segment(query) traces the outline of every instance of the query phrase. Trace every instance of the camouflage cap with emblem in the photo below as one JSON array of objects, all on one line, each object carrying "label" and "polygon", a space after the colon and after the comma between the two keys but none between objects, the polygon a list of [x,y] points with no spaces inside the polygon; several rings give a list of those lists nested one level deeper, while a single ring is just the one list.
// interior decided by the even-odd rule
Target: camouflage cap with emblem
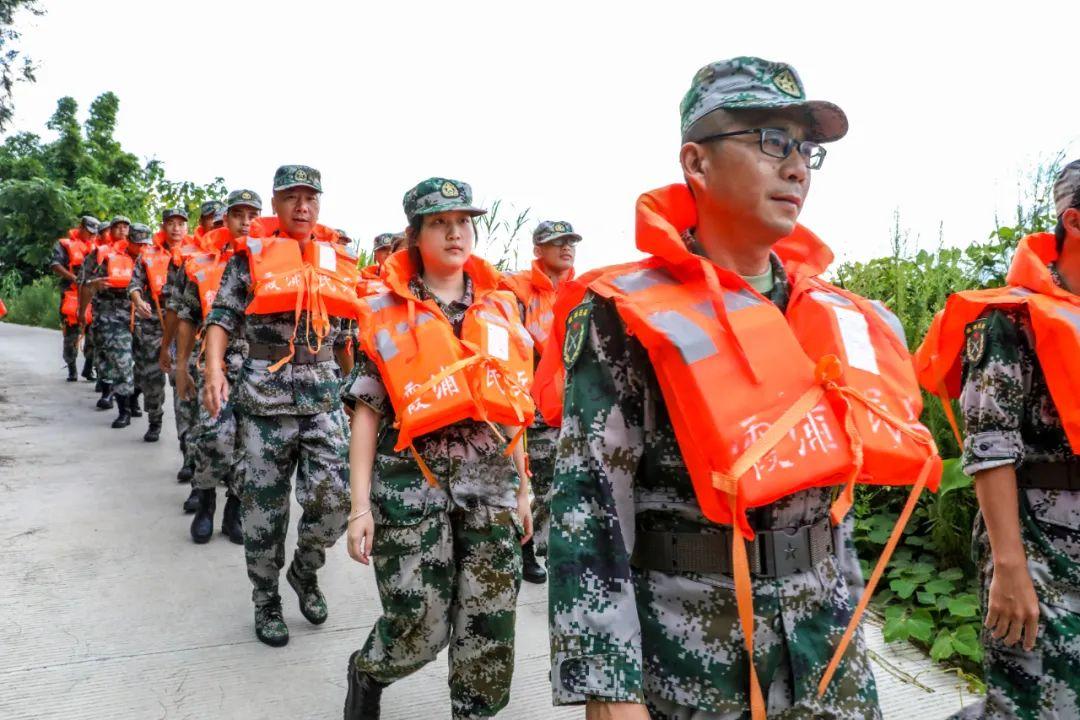
[{"label": "camouflage cap with emblem", "polygon": [[563,221],[542,221],[533,232],[533,241],[534,245],[540,245],[548,243],[560,238],[570,238],[576,242],[580,242],[583,238],[574,231],[570,223]]},{"label": "camouflage cap with emblem", "polygon": [[466,183],[460,181],[436,177],[432,177],[420,183],[405,193],[403,200],[403,207],[407,218],[410,223],[416,218],[428,214],[456,211],[464,212],[474,217],[486,214],[486,210],[472,206],[472,188]]},{"label": "camouflage cap with emblem", "polygon": [[319,171],[311,167],[303,165],[284,165],[279,167],[275,173],[273,183],[273,192],[295,187],[308,187],[322,194],[321,175]]},{"label": "camouflage cap with emblem", "polygon": [[256,192],[246,189],[237,189],[229,193],[225,202],[225,207],[226,211],[230,210],[234,207],[244,206],[251,207],[259,211],[262,211],[262,202],[260,197]]},{"label": "camouflage cap with emblem", "polygon": [[188,217],[186,210],[181,207],[172,207],[162,210],[161,221],[163,223],[174,217],[179,217],[187,221]]},{"label": "camouflage cap with emblem", "polygon": [[784,63],[769,61],[754,57],[737,57],[712,63],[698,70],[680,105],[682,142],[693,142],[726,129],[724,113],[714,112],[720,110],[731,111],[767,109],[809,124],[808,140],[828,142],[840,139],[848,132],[848,121],[844,112],[835,104],[818,100],[807,100],[803,85],[794,68]]},{"label": "camouflage cap with emblem", "polygon": [[1055,182],[1054,189],[1055,210],[1058,217],[1064,214],[1067,209],[1080,207],[1080,159],[1071,162],[1063,168]]},{"label": "camouflage cap with emblem", "polygon": [[99,232],[99,227],[101,223],[96,217],[87,215],[80,218],[80,225],[89,232],[95,234]]},{"label": "camouflage cap with emblem", "polygon": [[377,250],[391,247],[398,236],[398,233],[381,233],[374,238],[373,245],[373,250]]},{"label": "camouflage cap with emblem", "polygon": [[151,230],[147,225],[140,223],[135,223],[131,225],[129,236],[129,241],[136,244],[146,245],[152,243]]},{"label": "camouflage cap with emblem", "polygon": [[220,200],[213,200],[204,202],[200,205],[199,214],[200,220],[208,215],[212,215],[216,213],[225,206],[223,204]]}]

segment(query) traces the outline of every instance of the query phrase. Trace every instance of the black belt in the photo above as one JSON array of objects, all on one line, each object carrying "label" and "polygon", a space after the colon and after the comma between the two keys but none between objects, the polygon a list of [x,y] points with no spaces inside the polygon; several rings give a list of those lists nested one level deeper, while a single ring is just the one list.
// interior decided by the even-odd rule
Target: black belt
[{"label": "black belt", "polygon": [[1017,472],[1018,483],[1019,487],[1029,489],[1080,491],[1080,459],[1075,457],[1064,461],[1056,462],[1037,462],[1021,464]]},{"label": "black belt", "polygon": [[[722,527],[721,532],[710,534],[674,532],[637,531],[631,564],[638,568],[671,573],[709,573],[732,574],[732,530]],[[827,517],[815,523],[792,529],[780,529],[757,532],[753,541],[747,543],[747,553],[752,575],[765,578],[778,578],[808,570],[827,557],[834,555],[833,534]]]},{"label": "black belt", "polygon": [[[252,359],[276,362],[288,356],[290,351],[288,345],[275,345],[260,343],[250,343],[248,349],[247,356]],[[330,361],[334,359],[332,348],[328,347],[321,347],[317,352],[313,352],[305,346],[297,345],[294,354],[289,363],[296,365],[307,365]]]}]

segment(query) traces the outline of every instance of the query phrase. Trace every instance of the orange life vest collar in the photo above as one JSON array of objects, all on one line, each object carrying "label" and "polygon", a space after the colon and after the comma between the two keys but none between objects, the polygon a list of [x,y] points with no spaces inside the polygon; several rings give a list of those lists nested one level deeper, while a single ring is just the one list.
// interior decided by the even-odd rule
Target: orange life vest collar
[{"label": "orange life vest collar", "polygon": [[58,240],[67,253],[68,257],[68,270],[74,273],[82,264],[86,256],[93,247],[92,243],[81,239],[79,228],[75,228],[69,230],[67,235]]}]

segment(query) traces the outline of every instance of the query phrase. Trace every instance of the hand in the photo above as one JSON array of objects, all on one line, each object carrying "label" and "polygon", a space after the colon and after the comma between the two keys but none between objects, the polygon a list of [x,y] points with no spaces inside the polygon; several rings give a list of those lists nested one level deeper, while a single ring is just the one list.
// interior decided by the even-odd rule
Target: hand
[{"label": "hand", "polygon": [[362,516],[355,518],[348,524],[347,541],[348,554],[356,561],[366,565],[370,562],[372,544],[375,528],[374,520],[371,511]]},{"label": "hand", "polygon": [[135,312],[137,316],[143,319],[150,319],[153,315],[153,310],[149,303],[139,298],[132,298],[135,308]]},{"label": "hand", "polygon": [[228,383],[221,367],[208,366],[205,371],[204,379],[203,404],[212,418],[216,418],[224,404],[228,401],[229,393]]},{"label": "hand", "polygon": [[533,534],[533,522],[531,505],[527,494],[519,494],[517,511],[519,519],[523,528],[523,536],[521,540],[522,545],[526,544],[531,538]]},{"label": "hand", "polygon": [[635,703],[617,702],[606,702],[591,700],[587,703],[585,716],[586,720],[649,720],[650,716],[645,705]]},{"label": "hand", "polygon": [[187,364],[178,364],[176,371],[175,380],[177,395],[183,400],[187,401],[194,400],[196,396],[196,390],[195,385],[186,365]]},{"label": "hand", "polygon": [[106,286],[107,281],[108,283],[108,278],[103,277],[91,280],[87,283],[85,283],[94,289],[98,289]]},{"label": "hand", "polygon": [[163,344],[159,352],[158,364],[163,373],[168,374],[172,374],[172,359],[169,351],[169,347]]},{"label": "hand", "polygon": [[985,624],[995,639],[1003,639],[1005,646],[1014,646],[1023,636],[1023,648],[1029,652],[1034,648],[1038,630],[1039,603],[1025,560],[1015,563],[995,563],[990,589],[988,607]]}]

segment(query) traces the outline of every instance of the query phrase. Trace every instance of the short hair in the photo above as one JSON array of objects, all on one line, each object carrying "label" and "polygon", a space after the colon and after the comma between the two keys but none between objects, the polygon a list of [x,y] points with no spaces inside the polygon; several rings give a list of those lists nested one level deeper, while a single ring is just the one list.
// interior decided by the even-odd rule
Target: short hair
[{"label": "short hair", "polygon": [[[1056,242],[1056,246],[1058,254],[1062,252],[1066,236],[1066,229],[1060,215],[1054,231]],[[1080,209],[1080,188],[1079,186],[1072,197],[1066,210],[1075,208]]]}]

